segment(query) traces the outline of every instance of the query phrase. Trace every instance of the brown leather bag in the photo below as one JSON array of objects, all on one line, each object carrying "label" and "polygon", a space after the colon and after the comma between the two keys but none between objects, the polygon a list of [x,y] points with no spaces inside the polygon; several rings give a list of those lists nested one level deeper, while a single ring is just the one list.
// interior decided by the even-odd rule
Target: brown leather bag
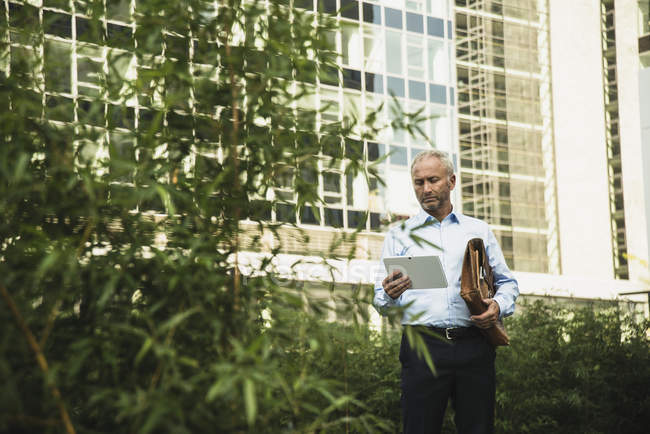
[{"label": "brown leather bag", "polygon": [[[493,298],[495,293],[494,284],[494,279],[482,238],[475,238],[468,241],[464,257],[461,276],[461,286],[460,295],[465,301],[472,315],[479,315],[483,313],[487,310],[487,306],[481,300],[485,298]],[[501,321],[502,320],[498,320],[495,326],[488,329],[480,329],[492,345],[497,346],[504,346],[509,344],[509,338]]]}]

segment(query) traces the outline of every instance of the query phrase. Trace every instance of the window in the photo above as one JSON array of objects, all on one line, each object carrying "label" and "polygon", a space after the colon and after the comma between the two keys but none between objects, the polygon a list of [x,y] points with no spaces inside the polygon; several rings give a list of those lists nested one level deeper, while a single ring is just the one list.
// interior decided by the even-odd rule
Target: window
[{"label": "window", "polygon": [[43,10],[43,27],[45,33],[68,39],[72,38],[71,25],[71,17],[70,15],[58,13],[47,10]]},{"label": "window", "polygon": [[336,136],[321,136],[321,143],[322,153],[327,156],[335,158],[342,158],[342,146],[340,138]]},{"label": "window", "polygon": [[389,141],[399,143],[405,143],[407,132],[400,124],[404,121],[403,116],[403,110],[399,101],[389,100],[385,107],[385,109],[388,126],[385,137]]},{"label": "window", "polygon": [[390,148],[390,154],[389,158],[391,164],[395,165],[404,166],[408,166],[407,148],[403,146],[399,146],[391,145]]},{"label": "window", "polygon": [[366,85],[365,86],[366,91],[377,93],[383,93],[383,76],[379,74],[375,74],[367,72],[365,74]]},{"label": "window", "polygon": [[79,56],[77,59],[77,78],[79,86],[86,86],[90,84],[97,86],[99,84],[102,74],[103,61],[91,58]]},{"label": "window", "polygon": [[[410,101],[408,105],[408,111],[411,113],[420,113],[419,119],[411,121],[414,127],[412,136],[410,134],[410,142],[412,146],[423,148],[430,146],[429,142],[430,138],[429,127],[430,123],[427,114],[425,101],[420,102],[416,101]],[[423,83],[424,90],[426,88]]]},{"label": "window", "polygon": [[384,58],[383,54],[384,48],[384,44],[383,29],[373,26],[364,26],[363,30],[364,34],[364,62],[366,71],[379,72],[383,72],[384,68]]},{"label": "window", "polygon": [[409,97],[413,99],[421,100],[422,101],[426,101],[426,87],[424,82],[409,80]]},{"label": "window", "polygon": [[321,118],[322,122],[333,122],[338,121],[339,117],[339,99],[337,91],[321,88],[320,91],[321,100],[320,104],[321,114]]},{"label": "window", "polygon": [[379,213],[375,213],[371,212],[370,215],[370,226],[371,230],[375,230],[376,231],[380,230],[381,222]]},{"label": "window", "polygon": [[366,116],[373,112],[376,115],[374,119],[367,119],[366,127],[371,129],[382,130],[385,126],[385,118],[384,116],[385,112],[384,108],[385,102],[385,98],[379,94],[374,94],[369,92],[365,94],[365,100]]},{"label": "window", "polygon": [[361,90],[361,72],[351,69],[343,68],[343,87],[359,90]]},{"label": "window", "polygon": [[352,132],[355,134],[360,134],[360,130],[362,122],[361,113],[361,99],[360,94],[345,91],[343,99],[343,115],[346,126],[353,127]]},{"label": "window", "polygon": [[11,53],[10,66],[12,75],[17,76],[28,77],[31,82],[35,77],[35,71],[37,71],[37,66],[40,61],[40,56],[37,49],[16,45],[12,45],[10,49]]},{"label": "window", "polygon": [[404,81],[403,79],[389,76],[387,79],[387,85],[388,93],[393,95],[397,97],[405,97]]},{"label": "window", "polygon": [[402,51],[402,36],[401,32],[386,30],[386,56],[387,62],[386,69],[389,74],[403,75]]},{"label": "window", "polygon": [[379,159],[380,157],[384,155],[384,145],[382,144],[372,142],[368,142],[368,161],[375,161]]},{"label": "window", "polygon": [[321,83],[333,86],[339,86],[339,79],[338,72],[337,68],[332,66],[326,65],[320,65],[320,69],[319,76]]},{"label": "window", "polygon": [[347,23],[341,23],[342,47],[341,51],[343,64],[354,68],[361,69],[362,56],[361,49],[361,39],[359,26],[357,24]]},{"label": "window", "polygon": [[418,14],[407,12],[406,15],[407,30],[413,32],[420,33],[424,33],[424,25],[423,16]]},{"label": "window", "polygon": [[430,84],[430,98],[431,102],[442,104],[446,104],[446,88],[447,87],[435,84]]},{"label": "window", "polygon": [[446,109],[430,104],[429,108],[431,119],[430,118],[431,130],[431,138],[436,148],[446,150],[451,144],[450,134],[451,134],[450,120],[447,116]]},{"label": "window", "polygon": [[[39,13],[38,8],[27,4],[23,5],[9,2],[9,23],[11,27],[22,29],[37,29],[39,26]],[[3,12],[4,14],[4,8],[2,8]]]},{"label": "window", "polygon": [[309,224],[318,225],[320,218],[320,212],[319,208],[315,208],[308,206],[303,206],[300,212],[300,219],[301,223],[305,224]]},{"label": "window", "polygon": [[433,15],[439,17],[445,17],[446,15],[445,6],[446,2],[438,0],[426,0],[427,6],[427,14]]},{"label": "window", "polygon": [[[133,49],[134,41],[131,27],[111,23],[107,23],[107,45],[115,48],[128,49]],[[178,58],[187,59],[187,55]]]},{"label": "window", "polygon": [[300,8],[304,9],[313,10],[313,1],[311,0],[294,0],[294,5],[296,8]]},{"label": "window", "polygon": [[109,153],[110,157],[109,164],[111,174],[118,180],[123,181],[130,181],[133,173],[135,160],[135,153],[132,134],[112,131],[109,136]]},{"label": "window", "polygon": [[445,21],[439,18],[431,17],[427,17],[427,31],[428,35],[437,37],[444,38],[445,28]]},{"label": "window", "polygon": [[366,225],[367,217],[367,213],[363,211],[357,211],[349,210],[347,214],[348,220],[348,228],[353,229],[365,229]]},{"label": "window", "polygon": [[389,27],[400,29],[403,27],[402,20],[402,11],[400,10],[390,8],[386,7],[385,10],[386,22],[386,26]]},{"label": "window", "polygon": [[130,0],[106,0],[106,14],[108,19],[122,21],[129,21],[130,17]]},{"label": "window", "polygon": [[104,113],[105,107],[103,103],[96,101],[91,101],[81,98],[77,100],[78,105],[77,112],[79,122],[85,124],[94,126],[105,127],[105,122]]},{"label": "window", "polygon": [[419,12],[423,12],[423,4],[424,0],[406,0],[406,9],[412,11]]},{"label": "window", "polygon": [[341,174],[336,172],[323,172],[323,188],[326,193],[334,193],[341,194]]},{"label": "window", "polygon": [[336,0],[317,0],[318,10],[320,12],[324,12],[330,14],[335,14],[337,9],[336,2]]},{"label": "window", "polygon": [[51,91],[69,93],[71,89],[71,47],[69,43],[60,42],[46,39],[44,46],[45,81],[46,89]]},{"label": "window", "polygon": [[424,41],[422,37],[409,35],[407,37],[407,53],[408,75],[410,78],[425,79],[424,46]]},{"label": "window", "polygon": [[359,2],[355,0],[341,0],[341,16],[348,19],[359,20]]},{"label": "window", "polygon": [[291,204],[276,204],[276,220],[280,222],[291,223],[295,223],[296,221],[295,210],[295,206]]},{"label": "window", "polygon": [[376,24],[382,24],[381,15],[381,8],[380,6],[368,3],[363,3],[363,18],[364,22]]},{"label": "window", "polygon": [[74,121],[74,101],[73,99],[62,96],[47,95],[46,100],[45,111],[46,119],[53,120],[64,122],[70,122]]},{"label": "window", "polygon": [[343,210],[339,209],[325,208],[325,225],[334,227],[339,228],[343,227]]},{"label": "window", "polygon": [[75,17],[76,25],[76,30],[77,40],[92,43],[96,43],[103,40],[104,33],[100,19],[89,20],[78,16]]},{"label": "window", "polygon": [[322,176],[323,178],[323,183],[324,199],[325,203],[330,204],[342,204],[342,184],[341,180],[342,176],[339,172],[323,172]]},{"label": "window", "polygon": [[438,39],[428,38],[427,43],[428,78],[431,81],[439,83],[447,83],[449,79],[449,69],[448,65],[449,61],[445,47],[445,42]]}]

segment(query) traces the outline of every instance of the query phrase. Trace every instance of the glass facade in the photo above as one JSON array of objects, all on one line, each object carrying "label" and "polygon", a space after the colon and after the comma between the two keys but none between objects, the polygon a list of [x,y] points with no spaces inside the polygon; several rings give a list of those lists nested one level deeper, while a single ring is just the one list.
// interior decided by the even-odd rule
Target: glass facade
[{"label": "glass facade", "polygon": [[534,0],[475,1],[468,0],[455,0],[459,127],[459,139],[461,163],[460,174],[463,212],[488,221],[492,225],[510,267],[518,271],[559,273],[558,234],[552,229],[557,227],[556,202],[550,85],[547,2]]},{"label": "glass facade", "polygon": [[[212,120],[201,95],[210,94],[210,80],[204,76],[214,62],[210,54],[210,44],[175,29],[157,36],[138,33],[137,0],[105,0],[101,11],[94,10],[94,19],[85,13],[84,3],[61,0],[37,0],[15,1],[2,0],[3,12],[9,19],[10,61],[0,66],[9,74],[22,71],[38,75],[43,92],[34,90],[34,98],[42,102],[42,115],[54,122],[74,122],[97,131],[96,158],[124,157],[133,154],[133,130],[155,131],[167,125],[185,128],[187,141],[215,142],[215,159],[218,140],[210,134]],[[377,164],[379,172],[390,184],[394,174],[407,174],[409,161],[422,149],[437,147],[455,154],[455,90],[451,9],[447,1],[431,0],[409,1],[295,0],[282,2],[312,14],[331,14],[340,22],[340,29],[327,35],[339,54],[339,69],[309,75],[310,65],[298,70],[296,79],[312,83],[314,92],[299,101],[297,109],[324,109],[311,133],[299,139],[327,142],[321,157],[326,160],[328,153]],[[317,209],[303,209],[300,213],[289,203],[275,207],[268,213],[269,219],[313,226],[374,230],[380,230],[380,223],[387,215],[408,213],[404,203],[390,206],[385,199],[387,193],[376,180],[355,179],[345,176],[345,158],[339,166],[322,163],[317,174],[284,174],[286,183],[261,200],[277,197],[295,203],[291,182],[293,176],[314,176],[325,204]],[[147,63],[157,56],[170,60],[196,79],[196,92],[176,95],[174,106],[169,111],[160,106],[162,93],[185,92],[188,87],[169,82],[162,88],[148,88],[150,69]],[[342,121],[346,117],[363,121],[367,113],[381,108],[375,125],[357,124],[348,138],[325,138],[320,132],[330,121]],[[140,38],[159,38],[157,49],[149,59],[136,56],[133,51]],[[404,112],[421,114],[416,129],[422,133],[412,136],[401,118]],[[141,85],[139,95],[128,94],[121,84],[126,80],[137,80]],[[360,140],[367,126],[378,131],[371,140]],[[34,29],[33,38],[24,34],[11,29]],[[35,65],[24,67],[32,58]],[[149,205],[160,211],[162,205]],[[199,159],[212,158],[202,154]]]},{"label": "glass facade", "polygon": [[621,144],[619,126],[619,119],[616,36],[615,21],[615,10],[613,1],[601,1],[601,31],[603,63],[603,87],[605,118],[605,132],[608,161],[608,187],[610,206],[611,238],[613,258],[614,277],[621,279],[628,279],[629,275],[625,221],[624,198],[622,180]]},{"label": "glass facade", "polygon": [[[363,141],[352,137],[345,141],[346,156],[351,157],[350,148],[358,149],[357,155],[368,162],[377,164],[379,172],[388,185],[399,182],[400,175],[407,173],[410,161],[420,150],[436,147],[454,154],[455,106],[453,59],[450,8],[447,1],[366,1],[340,0],[336,1],[301,1],[293,4],[314,13],[324,12],[337,16],[341,29],[330,37],[340,54],[341,75],[330,81],[321,80],[317,83],[314,100],[308,104],[329,104],[328,119],[341,120],[346,115],[364,119],[369,112],[381,109],[375,125],[369,126],[377,129],[376,138]],[[406,215],[413,209],[408,202],[389,203],[390,192],[374,181],[369,189],[364,179],[343,179],[344,166],[329,176],[342,178],[338,183],[322,180],[326,206],[321,210],[325,218],[319,225],[332,227],[329,223],[352,229],[358,227],[360,219],[369,214],[369,229],[379,229],[379,222],[394,215]],[[404,113],[421,113],[417,126],[422,134],[411,135],[400,120]],[[312,224],[301,217],[297,216],[298,222]],[[341,200],[334,200],[331,193],[336,193]],[[356,134],[361,138],[362,131],[356,130]]]}]

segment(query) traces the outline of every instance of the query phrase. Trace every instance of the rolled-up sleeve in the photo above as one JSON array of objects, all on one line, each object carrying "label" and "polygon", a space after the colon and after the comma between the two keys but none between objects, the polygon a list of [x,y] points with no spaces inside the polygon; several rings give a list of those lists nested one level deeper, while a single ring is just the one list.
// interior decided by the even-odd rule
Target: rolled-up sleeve
[{"label": "rolled-up sleeve", "polygon": [[492,231],[488,228],[488,241],[486,249],[490,265],[493,273],[496,292],[494,298],[500,308],[500,318],[506,317],[512,315],[515,310],[515,302],[519,294],[518,282],[506,264],[502,251]]},{"label": "rolled-up sleeve", "polygon": [[391,298],[384,290],[382,284],[387,275],[383,262],[384,257],[394,256],[394,247],[395,243],[394,239],[393,232],[389,231],[386,235],[384,240],[381,257],[378,266],[376,270],[375,279],[374,294],[373,305],[380,314],[385,315],[388,308],[396,305],[396,301]]}]

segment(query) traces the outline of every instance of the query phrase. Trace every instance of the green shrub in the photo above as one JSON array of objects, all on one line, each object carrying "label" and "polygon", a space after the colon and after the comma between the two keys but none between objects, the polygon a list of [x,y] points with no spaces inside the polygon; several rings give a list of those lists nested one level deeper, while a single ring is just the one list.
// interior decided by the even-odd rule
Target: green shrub
[{"label": "green shrub", "polygon": [[[646,433],[646,421],[650,411],[650,345],[647,322],[638,323],[622,317],[614,310],[595,310],[591,308],[571,309],[555,303],[536,302],[522,307],[517,315],[505,321],[511,337],[511,346],[497,349],[497,433]],[[382,335],[363,326],[324,323],[304,325],[305,331],[327,345],[316,348],[293,348],[282,365],[289,372],[308,366],[334,380],[372,413],[391,422],[387,428],[396,432],[401,431],[400,411],[400,366],[398,358],[400,331],[395,329]],[[445,433],[455,433],[452,410],[450,405],[442,428]],[[357,417],[362,407],[349,409],[349,415]]]},{"label": "green shrub", "polygon": [[553,432],[562,433],[636,433],[647,432],[647,419],[650,414],[650,346],[647,321],[639,323],[620,315],[616,310],[570,309],[557,304],[536,303],[523,308],[524,312],[508,320],[507,327],[513,337],[511,347],[498,350],[497,363],[497,427],[499,432],[525,433]]}]

